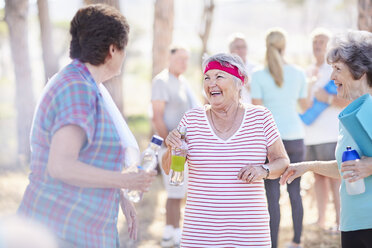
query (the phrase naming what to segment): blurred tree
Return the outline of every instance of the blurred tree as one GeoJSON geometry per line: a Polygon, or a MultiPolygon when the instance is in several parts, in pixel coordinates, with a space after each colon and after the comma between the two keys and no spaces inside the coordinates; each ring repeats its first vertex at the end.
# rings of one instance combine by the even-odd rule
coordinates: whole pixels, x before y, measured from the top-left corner
{"type": "Polygon", "coordinates": [[[58,58],[55,53],[53,49],[53,45],[54,43],[52,37],[52,30],[49,15],[48,0],[39,0],[37,1],[39,20],[41,37],[42,53],[44,68],[45,78],[45,82],[57,72],[59,68],[58,62],[58,58]]]}
{"type": "Polygon", "coordinates": [[[365,30],[371,32],[372,32],[372,0],[358,0],[358,28],[361,30],[365,30]]]}
{"type": "Polygon", "coordinates": [[[155,11],[154,15],[153,34],[152,61],[152,78],[165,68],[167,67],[169,51],[168,50],[172,41],[173,30],[174,22],[174,0],[156,0],[154,9],[155,11]]]}
{"type": "Polygon", "coordinates": [[[204,54],[207,53],[207,46],[211,28],[212,24],[214,8],[215,7],[214,0],[204,0],[204,8],[202,16],[201,24],[199,32],[199,36],[202,42],[202,49],[200,57],[200,64],[202,63],[204,54]]]}
{"type": "Polygon", "coordinates": [[[15,102],[17,113],[17,126],[18,156],[18,165],[28,161],[30,152],[29,138],[34,106],[34,100],[32,80],[28,41],[27,17],[28,11],[28,0],[5,0],[5,20],[8,26],[9,32],[11,52],[14,66],[15,75],[16,93],[15,102]]]}
{"type": "MultiPolygon", "coordinates": [[[[122,114],[123,114],[124,105],[123,94],[123,79],[122,81],[123,67],[122,70],[122,74],[105,82],[104,83],[104,84],[111,95],[115,103],[122,114]]],[[[119,0],[84,0],[85,4],[95,4],[102,3],[107,4],[113,6],[119,10],[120,10],[120,5],[119,0]]]]}

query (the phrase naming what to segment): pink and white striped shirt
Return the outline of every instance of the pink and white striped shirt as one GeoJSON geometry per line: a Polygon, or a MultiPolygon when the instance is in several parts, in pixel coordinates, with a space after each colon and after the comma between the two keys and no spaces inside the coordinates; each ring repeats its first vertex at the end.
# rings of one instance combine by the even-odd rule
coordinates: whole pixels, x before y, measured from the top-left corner
{"type": "Polygon", "coordinates": [[[237,174],[246,164],[262,165],[265,161],[268,147],[274,143],[280,136],[270,111],[260,106],[249,105],[246,108],[243,120],[238,130],[227,140],[223,140],[214,133],[207,118],[205,108],[194,109],[187,112],[182,119],[179,125],[187,127],[189,178],[182,238],[182,247],[271,247],[269,218],[263,180],[248,184],[237,179],[237,174]]]}

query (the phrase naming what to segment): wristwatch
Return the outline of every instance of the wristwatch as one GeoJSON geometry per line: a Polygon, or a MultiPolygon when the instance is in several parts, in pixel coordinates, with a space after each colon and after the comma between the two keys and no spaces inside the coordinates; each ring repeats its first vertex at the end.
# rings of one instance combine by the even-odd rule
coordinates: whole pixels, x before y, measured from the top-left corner
{"type": "Polygon", "coordinates": [[[263,179],[267,179],[268,178],[270,174],[270,170],[268,166],[265,164],[261,165],[261,167],[265,170],[266,170],[267,173],[265,178],[263,179]]]}

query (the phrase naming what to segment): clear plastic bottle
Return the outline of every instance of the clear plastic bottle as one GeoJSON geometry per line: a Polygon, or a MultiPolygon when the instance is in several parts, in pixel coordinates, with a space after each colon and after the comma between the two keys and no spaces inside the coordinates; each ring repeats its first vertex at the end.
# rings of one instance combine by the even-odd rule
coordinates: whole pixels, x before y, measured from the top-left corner
{"type": "MultiPolygon", "coordinates": [[[[347,178],[345,181],[346,190],[349,195],[354,195],[361,194],[365,192],[365,188],[364,179],[360,179],[354,182],[349,182],[347,178]]],[[[356,150],[352,150],[350,146],[348,146],[347,148],[346,146],[346,151],[343,152],[342,158],[342,162],[352,160],[360,159],[360,157],[356,150]]],[[[351,172],[344,172],[347,173],[353,173],[351,172]]]]}
{"type": "Polygon", "coordinates": [[[170,185],[177,186],[182,185],[184,182],[184,167],[188,150],[188,148],[187,144],[185,140],[187,128],[185,127],[180,127],[179,131],[181,135],[181,139],[182,143],[181,147],[179,148],[172,149],[171,166],[170,176],[170,180],[169,181],[170,185]]]}
{"type": "MultiPolygon", "coordinates": [[[[150,143],[146,149],[145,149],[141,155],[141,162],[139,167],[138,164],[133,164],[129,167],[127,171],[138,171],[138,169],[141,169],[147,172],[148,172],[155,169],[157,164],[157,155],[158,151],[160,148],[163,141],[163,139],[157,135],[153,135],[153,136],[150,143]]],[[[125,197],[131,201],[136,203],[140,201],[142,197],[143,192],[136,190],[125,190],[125,194],[124,192],[125,197]]]]}

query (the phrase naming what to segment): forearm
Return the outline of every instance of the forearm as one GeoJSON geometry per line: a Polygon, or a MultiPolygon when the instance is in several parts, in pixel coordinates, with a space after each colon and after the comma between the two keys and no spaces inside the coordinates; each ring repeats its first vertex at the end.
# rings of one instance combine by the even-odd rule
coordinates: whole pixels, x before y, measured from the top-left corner
{"type": "Polygon", "coordinates": [[[106,170],[89,165],[81,162],[77,160],[70,159],[60,159],[60,161],[49,161],[48,166],[48,171],[50,176],[63,182],[72,185],[79,187],[90,188],[127,188],[129,179],[128,174],[117,171],[112,171],[106,170]]]}
{"type": "Polygon", "coordinates": [[[165,140],[168,134],[168,130],[165,123],[163,119],[159,118],[154,118],[153,121],[153,123],[155,130],[159,136],[163,138],[165,140]]]}
{"type": "Polygon", "coordinates": [[[274,160],[269,162],[267,165],[269,167],[270,171],[270,173],[268,179],[275,179],[281,176],[288,166],[289,164],[289,159],[286,157],[281,157],[283,158],[278,158],[274,160]]]}
{"type": "Polygon", "coordinates": [[[321,175],[338,179],[341,177],[338,168],[336,159],[332,161],[317,161],[301,162],[307,166],[308,170],[320,175],[321,175]]]}
{"type": "Polygon", "coordinates": [[[168,146],[166,153],[163,155],[162,162],[162,167],[166,175],[168,175],[170,170],[171,164],[171,150],[168,146]]]}

